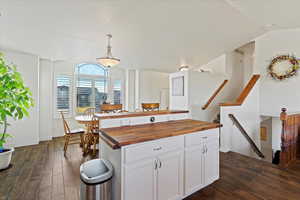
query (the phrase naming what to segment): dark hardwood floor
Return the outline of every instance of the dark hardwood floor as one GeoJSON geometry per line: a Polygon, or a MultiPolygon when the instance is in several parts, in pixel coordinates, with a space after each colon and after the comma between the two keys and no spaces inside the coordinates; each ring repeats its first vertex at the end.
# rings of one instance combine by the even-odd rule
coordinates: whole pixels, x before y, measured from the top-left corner
{"type": "MultiPolygon", "coordinates": [[[[91,157],[83,158],[79,145],[70,145],[68,150],[67,157],[63,156],[63,139],[56,139],[50,142],[44,142],[38,145],[17,148],[12,161],[13,167],[8,170],[0,172],[0,200],[7,200],[13,199],[32,200],[36,199],[45,200],[79,200],[79,187],[80,183],[79,176],[79,165],[86,160],[91,159],[91,157]]],[[[240,155],[239,154],[230,152],[231,153],[221,154],[221,178],[213,184],[189,197],[184,200],[224,200],[247,199],[251,200],[258,199],[258,200],[265,199],[275,200],[279,199],[294,200],[300,199],[300,162],[295,163],[289,170],[280,170],[276,166],[269,163],[240,155]]]]}

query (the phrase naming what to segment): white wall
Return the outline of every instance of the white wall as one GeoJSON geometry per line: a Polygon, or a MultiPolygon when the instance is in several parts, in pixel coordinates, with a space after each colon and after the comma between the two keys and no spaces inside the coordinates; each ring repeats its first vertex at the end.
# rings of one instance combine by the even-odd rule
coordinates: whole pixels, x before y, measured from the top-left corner
{"type": "Polygon", "coordinates": [[[207,64],[200,67],[200,69],[207,70],[215,74],[225,74],[226,72],[226,54],[224,54],[212,60],[208,63],[207,64]]]}
{"type": "Polygon", "coordinates": [[[242,134],[239,131],[228,116],[229,114],[233,114],[238,120],[255,143],[260,149],[260,123],[259,106],[258,101],[259,103],[259,82],[253,88],[244,102],[241,106],[221,106],[221,123],[223,124],[221,138],[221,151],[227,152],[228,151],[232,151],[240,153],[246,155],[251,156],[255,155],[251,149],[249,144],[242,134]]]}
{"type": "Polygon", "coordinates": [[[268,117],[262,121],[261,122],[261,127],[265,127],[266,129],[267,137],[267,141],[261,140],[261,150],[262,152],[265,156],[264,160],[270,162],[272,162],[273,155],[272,144],[272,118],[270,117],[268,117]]]}
{"type": "Polygon", "coordinates": [[[197,71],[193,71],[193,70],[181,72],[177,72],[170,74],[170,103],[172,109],[186,109],[190,110],[192,118],[194,119],[206,121],[213,121],[216,117],[219,112],[220,112],[219,105],[221,103],[235,100],[243,89],[243,72],[242,57],[239,53],[235,52],[231,52],[221,56],[204,66],[208,69],[215,69],[210,72],[206,72],[202,73],[197,71]],[[171,95],[172,84],[171,80],[173,77],[182,76],[183,74],[188,81],[185,84],[186,90],[187,92],[184,97],[175,97],[171,95]],[[202,110],[202,106],[204,106],[208,100],[223,82],[224,80],[228,80],[226,85],[216,97],[206,110],[202,110]]]}
{"type": "Polygon", "coordinates": [[[255,64],[256,69],[260,70],[261,76],[260,100],[261,108],[261,114],[268,116],[277,116],[281,113],[281,108],[286,107],[289,112],[295,112],[300,111],[300,95],[299,90],[300,76],[295,76],[283,81],[274,80],[269,76],[267,72],[267,68],[272,59],[276,56],[283,54],[290,54],[294,55],[299,58],[300,56],[300,45],[299,47],[300,39],[300,29],[295,29],[291,30],[286,30],[274,31],[264,35],[256,39],[255,64]]]}
{"type": "Polygon", "coordinates": [[[160,72],[145,70],[140,70],[139,73],[139,103],[162,103],[166,104],[167,103],[167,105],[161,105],[161,109],[166,109],[167,106],[168,108],[168,102],[161,102],[163,100],[162,97],[163,93],[168,92],[169,86],[169,74],[160,72]]]}
{"type": "Polygon", "coordinates": [[[136,90],[135,79],[136,75],[135,70],[126,70],[126,80],[127,84],[126,93],[126,97],[127,103],[126,101],[128,111],[135,111],[136,107],[135,97],[136,95],[136,90]]]}
{"type": "Polygon", "coordinates": [[[35,102],[35,106],[29,110],[29,117],[26,117],[22,120],[18,120],[16,121],[8,120],[11,125],[8,129],[8,133],[12,134],[14,138],[11,140],[9,145],[16,146],[20,146],[36,144],[39,142],[39,82],[39,60],[38,56],[36,56],[12,50],[2,49],[0,47],[0,51],[4,54],[6,59],[8,63],[12,63],[16,65],[18,70],[21,74],[24,80],[26,86],[29,87],[33,95],[33,98],[35,102]]]}
{"type": "Polygon", "coordinates": [[[272,117],[272,149],[276,151],[277,150],[281,150],[281,140],[282,126],[282,122],[279,117],[272,117]]]}
{"type": "Polygon", "coordinates": [[[39,109],[40,113],[39,114],[40,118],[39,127],[39,139],[40,141],[51,140],[53,136],[52,123],[53,125],[53,70],[53,64],[54,63],[49,60],[45,59],[40,59],[40,68],[39,89],[39,93],[40,105],[39,109]]]}
{"type": "Polygon", "coordinates": [[[191,72],[189,78],[190,76],[190,80],[189,93],[190,93],[189,106],[191,113],[192,118],[195,119],[205,121],[213,121],[216,117],[219,112],[220,112],[219,108],[219,104],[222,102],[228,101],[233,97],[228,96],[230,86],[229,81],[225,86],[215,98],[211,103],[206,110],[202,110],[202,106],[204,106],[213,94],[219,87],[227,77],[221,74],[202,73],[198,72],[191,72]]]}

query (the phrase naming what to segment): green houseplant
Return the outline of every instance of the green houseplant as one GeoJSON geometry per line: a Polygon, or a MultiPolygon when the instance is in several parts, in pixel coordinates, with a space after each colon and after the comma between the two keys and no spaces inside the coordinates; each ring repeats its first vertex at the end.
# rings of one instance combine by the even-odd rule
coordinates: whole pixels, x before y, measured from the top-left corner
{"type": "Polygon", "coordinates": [[[29,89],[25,86],[22,78],[20,73],[16,71],[16,66],[7,64],[4,59],[2,54],[0,52],[0,128],[1,126],[0,133],[0,169],[6,168],[10,163],[11,155],[13,151],[13,148],[9,149],[5,149],[4,146],[7,140],[11,135],[7,131],[8,125],[9,127],[8,119],[11,118],[15,120],[21,119],[25,116],[28,116],[28,109],[33,106],[33,102],[32,95],[29,89]]]}

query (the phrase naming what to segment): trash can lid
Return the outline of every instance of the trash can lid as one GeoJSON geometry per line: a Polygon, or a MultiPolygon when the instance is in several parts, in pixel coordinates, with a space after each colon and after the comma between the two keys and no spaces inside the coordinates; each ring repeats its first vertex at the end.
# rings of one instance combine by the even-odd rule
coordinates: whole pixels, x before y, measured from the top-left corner
{"type": "Polygon", "coordinates": [[[95,160],[91,160],[84,163],[80,166],[80,177],[83,182],[87,184],[100,184],[105,182],[111,178],[113,174],[113,169],[112,165],[109,161],[102,159],[93,159],[95,160]]]}

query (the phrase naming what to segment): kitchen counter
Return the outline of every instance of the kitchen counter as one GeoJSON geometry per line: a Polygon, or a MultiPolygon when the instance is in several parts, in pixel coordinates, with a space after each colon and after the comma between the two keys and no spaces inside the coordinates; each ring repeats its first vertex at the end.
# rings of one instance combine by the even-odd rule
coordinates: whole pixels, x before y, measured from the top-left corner
{"type": "Polygon", "coordinates": [[[149,124],[144,124],[132,126],[126,126],[111,128],[104,128],[100,129],[100,136],[111,148],[116,149],[126,145],[135,144],[148,141],[155,140],[168,137],[181,135],[211,129],[219,128],[223,125],[220,124],[201,121],[194,120],[190,119],[186,119],[182,120],[178,120],[149,124]]]}
{"type": "Polygon", "coordinates": [[[114,176],[112,179],[112,200],[151,200],[155,199],[170,200],[180,200],[209,185],[219,179],[219,136],[221,124],[194,120],[190,119],[187,113],[173,115],[153,115],[138,117],[133,117],[122,119],[105,119],[101,121],[112,120],[108,123],[104,124],[107,128],[100,128],[100,144],[99,157],[107,160],[111,162],[114,168],[114,176]],[[123,123],[118,121],[123,119],[123,123]],[[116,126],[116,124],[121,124],[121,126],[116,126]]]}

